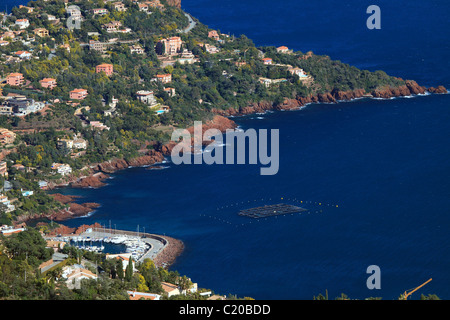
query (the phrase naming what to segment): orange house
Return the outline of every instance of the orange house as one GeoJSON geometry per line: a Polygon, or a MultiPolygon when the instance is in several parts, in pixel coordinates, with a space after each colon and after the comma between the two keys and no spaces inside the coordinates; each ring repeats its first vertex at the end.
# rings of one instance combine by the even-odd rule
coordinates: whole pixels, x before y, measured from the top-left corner
{"type": "Polygon", "coordinates": [[[12,73],[8,75],[6,79],[8,84],[12,86],[19,86],[23,84],[24,80],[23,74],[19,73],[12,73]]]}
{"type": "Polygon", "coordinates": [[[113,65],[111,64],[101,64],[96,66],[96,73],[105,72],[106,75],[109,76],[113,74],[113,65]]]}
{"type": "Polygon", "coordinates": [[[289,51],[288,47],[284,46],[281,46],[277,48],[277,52],[282,53],[288,53],[289,51]]]}
{"type": "Polygon", "coordinates": [[[214,38],[212,39],[218,40],[220,39],[219,35],[216,30],[211,30],[213,31],[209,31],[208,36],[210,38],[214,38]]]}
{"type": "Polygon", "coordinates": [[[41,80],[40,79],[40,83],[43,88],[46,88],[51,90],[57,86],[56,79],[52,78],[45,78],[41,80]]]}
{"type": "Polygon", "coordinates": [[[70,99],[81,100],[82,100],[87,97],[88,93],[86,89],[75,89],[71,91],[70,92],[70,99]]]}
{"type": "Polygon", "coordinates": [[[263,58],[262,60],[265,65],[271,65],[272,63],[272,59],[270,58],[263,58]]]}
{"type": "Polygon", "coordinates": [[[156,76],[158,81],[164,83],[168,83],[172,81],[172,77],[171,74],[163,74],[161,75],[159,74],[156,76]]]}

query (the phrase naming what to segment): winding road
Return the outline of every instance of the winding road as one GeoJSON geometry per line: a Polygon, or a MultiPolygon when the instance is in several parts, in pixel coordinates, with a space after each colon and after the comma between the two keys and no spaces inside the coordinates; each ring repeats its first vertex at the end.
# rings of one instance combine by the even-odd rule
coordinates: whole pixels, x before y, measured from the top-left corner
{"type": "Polygon", "coordinates": [[[181,33],[187,33],[191,31],[197,24],[196,20],[195,22],[194,20],[190,14],[186,13],[183,14],[188,18],[189,22],[189,26],[181,31],[181,33]]]}

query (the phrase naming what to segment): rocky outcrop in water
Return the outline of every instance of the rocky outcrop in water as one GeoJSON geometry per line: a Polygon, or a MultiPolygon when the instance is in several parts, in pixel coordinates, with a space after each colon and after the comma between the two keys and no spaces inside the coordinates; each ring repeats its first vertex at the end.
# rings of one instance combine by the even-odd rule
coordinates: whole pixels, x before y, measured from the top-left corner
{"type": "Polygon", "coordinates": [[[447,89],[443,86],[442,85],[440,86],[436,87],[438,88],[430,87],[428,88],[428,92],[435,94],[443,94],[447,93],[447,89]]]}
{"type": "MultiPolygon", "coordinates": [[[[222,132],[226,132],[227,129],[234,129],[238,126],[234,121],[221,115],[215,115],[212,120],[210,120],[202,124],[202,136],[207,130],[212,129],[217,129],[222,132]]],[[[178,142],[170,141],[161,147],[161,153],[169,157],[172,151],[172,150],[178,142]]],[[[194,143],[194,127],[190,127],[186,129],[190,134],[192,138],[191,145],[195,144],[194,143]]],[[[204,145],[206,145],[210,142],[203,142],[204,145]]]]}
{"type": "Polygon", "coordinates": [[[64,195],[57,193],[53,194],[50,194],[54,199],[62,204],[67,205],[67,207],[56,212],[50,213],[47,218],[51,218],[55,221],[60,221],[82,216],[85,216],[100,206],[98,203],[77,203],[73,201],[80,197],[76,196],[68,195],[64,195]]]}

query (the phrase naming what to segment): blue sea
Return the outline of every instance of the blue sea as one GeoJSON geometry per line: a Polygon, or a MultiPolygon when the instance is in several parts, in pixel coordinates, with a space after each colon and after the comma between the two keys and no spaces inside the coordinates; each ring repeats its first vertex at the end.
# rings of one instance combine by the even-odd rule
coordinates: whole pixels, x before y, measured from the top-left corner
{"type": "MultiPolygon", "coordinates": [[[[106,187],[98,189],[61,189],[61,193],[81,195],[84,202],[99,202],[102,206],[88,217],[67,221],[69,226],[98,222],[107,226],[110,222],[118,228],[164,234],[181,239],[187,247],[172,267],[204,287],[221,294],[233,294],[261,299],[310,299],[327,290],[331,299],[345,293],[351,298],[381,297],[394,300],[406,290],[416,287],[432,277],[431,282],[412,295],[412,299],[419,299],[421,294],[435,294],[444,299],[450,299],[450,160],[450,94],[386,100],[359,100],[347,103],[310,105],[302,110],[234,118],[243,129],[280,129],[280,169],[275,176],[260,176],[258,165],[182,165],[164,164],[165,169],[132,168],[113,174],[106,187]],[[240,209],[281,202],[304,206],[309,212],[256,220],[236,215],[240,209]],[[369,265],[378,265],[381,271],[381,289],[369,290],[366,285],[369,265]]],[[[450,87],[449,63],[450,5],[449,1],[377,1],[287,0],[281,1],[257,0],[182,0],[182,8],[207,25],[228,34],[246,34],[257,45],[287,46],[304,52],[311,51],[372,71],[383,70],[392,75],[415,80],[421,85],[450,87]],[[375,3],[381,8],[381,30],[368,30],[366,8],[375,3]]]]}

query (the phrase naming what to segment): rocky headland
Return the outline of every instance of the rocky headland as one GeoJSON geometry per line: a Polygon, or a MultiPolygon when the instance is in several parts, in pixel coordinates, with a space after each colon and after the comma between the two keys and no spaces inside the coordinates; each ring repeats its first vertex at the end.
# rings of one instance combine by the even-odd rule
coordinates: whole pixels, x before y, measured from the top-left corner
{"type": "Polygon", "coordinates": [[[262,101],[248,104],[247,106],[239,109],[231,108],[223,110],[219,109],[212,109],[214,113],[221,115],[225,117],[247,115],[255,113],[263,113],[267,111],[278,110],[296,110],[308,104],[317,103],[337,103],[341,101],[349,101],[360,98],[374,98],[387,99],[395,97],[403,97],[415,95],[422,95],[427,93],[439,94],[443,94],[447,93],[447,89],[441,85],[436,88],[432,87],[427,88],[419,85],[416,81],[410,80],[406,80],[404,85],[396,87],[387,86],[368,92],[363,89],[357,89],[349,91],[332,90],[331,92],[315,94],[307,97],[299,97],[295,99],[290,99],[286,98],[283,103],[277,105],[269,101],[262,101]]]}

